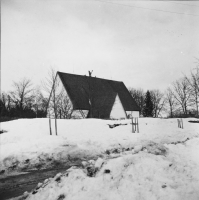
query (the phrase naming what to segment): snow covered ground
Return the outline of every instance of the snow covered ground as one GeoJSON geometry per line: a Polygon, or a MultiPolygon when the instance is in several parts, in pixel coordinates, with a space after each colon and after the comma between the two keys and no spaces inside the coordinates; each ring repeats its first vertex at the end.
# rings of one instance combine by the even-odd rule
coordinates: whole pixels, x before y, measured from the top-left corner
{"type": "Polygon", "coordinates": [[[199,123],[189,123],[189,119],[183,119],[184,125],[184,129],[177,128],[177,119],[163,119],[141,118],[139,122],[140,133],[132,133],[130,120],[115,121],[111,120],[85,119],[86,120],[58,120],[58,136],[49,136],[48,119],[24,119],[1,123],[1,129],[8,131],[8,132],[1,134],[0,163],[1,174],[6,175],[18,171],[24,171],[28,169],[40,169],[63,165],[67,166],[75,164],[80,167],[69,169],[66,173],[60,174],[53,178],[47,180],[41,184],[30,194],[25,193],[23,198],[32,199],[55,199],[59,200],[64,199],[116,199],[122,199],[126,200],[131,199],[168,199],[176,200],[181,199],[199,199],[199,123]],[[113,123],[126,124],[111,129],[108,124],[115,124],[113,123]]]}

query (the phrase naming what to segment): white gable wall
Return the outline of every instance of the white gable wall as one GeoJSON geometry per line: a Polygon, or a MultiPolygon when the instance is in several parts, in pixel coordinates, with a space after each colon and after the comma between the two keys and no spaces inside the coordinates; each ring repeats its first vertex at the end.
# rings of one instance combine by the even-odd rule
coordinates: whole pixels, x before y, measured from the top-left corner
{"type": "Polygon", "coordinates": [[[115,99],[115,101],[110,114],[110,118],[113,119],[119,119],[126,118],[126,113],[124,109],[120,100],[119,96],[117,95],[115,99]]]}

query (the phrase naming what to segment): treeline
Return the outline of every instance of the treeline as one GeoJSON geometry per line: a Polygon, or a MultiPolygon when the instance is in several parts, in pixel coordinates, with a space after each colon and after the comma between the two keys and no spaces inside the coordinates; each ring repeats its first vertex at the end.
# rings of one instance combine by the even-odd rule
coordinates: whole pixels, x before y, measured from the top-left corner
{"type": "Polygon", "coordinates": [[[164,116],[171,117],[199,117],[199,66],[192,70],[189,76],[185,75],[181,78],[172,83],[164,93],[159,90],[149,90],[145,92],[143,89],[138,89],[130,88],[129,91],[134,99],[141,109],[141,115],[145,117],[160,117],[164,116]]]}
{"type": "Polygon", "coordinates": [[[42,117],[46,117],[46,113],[48,98],[44,97],[41,90],[37,87],[33,87],[31,80],[24,78],[24,79],[18,82],[13,82],[13,88],[11,91],[7,92],[3,92],[1,95],[0,103],[0,107],[1,121],[17,118],[31,118],[42,117]]]}
{"type": "MultiPolygon", "coordinates": [[[[71,118],[72,109],[64,89],[59,86],[59,81],[55,83],[56,71],[52,68],[45,80],[41,83],[41,87],[34,87],[31,80],[25,78],[17,82],[13,82],[13,86],[11,91],[1,93],[0,104],[0,113],[1,121],[6,121],[11,119],[20,118],[41,118],[47,116],[47,112],[48,100],[49,103],[48,116],[50,113],[51,117],[61,118],[63,119],[71,118]],[[50,93],[52,92],[52,97],[49,102],[50,93]],[[54,90],[52,91],[52,87],[54,84],[54,90]],[[54,113],[55,117],[52,113],[54,113]]],[[[165,92],[158,90],[149,90],[145,92],[143,89],[138,89],[130,88],[129,91],[136,102],[141,109],[141,116],[146,117],[161,117],[165,116],[170,117],[199,117],[199,65],[194,69],[192,70],[189,76],[185,75],[181,78],[172,83],[165,92]]]]}
{"type": "MultiPolygon", "coordinates": [[[[51,68],[48,73],[45,79],[41,82],[40,87],[34,86],[30,79],[24,78],[17,82],[13,82],[12,90],[8,92],[2,92],[0,100],[0,121],[6,121],[19,118],[41,118],[49,116],[49,114],[53,109],[56,114],[56,118],[70,118],[71,112],[71,105],[69,104],[69,100],[65,94],[62,87],[60,91],[59,81],[55,81],[56,75],[56,69],[51,68]],[[49,102],[49,98],[52,92],[51,98],[49,102]],[[54,91],[52,89],[54,84],[54,91]]],[[[54,117],[51,113],[51,117],[54,117]]]]}

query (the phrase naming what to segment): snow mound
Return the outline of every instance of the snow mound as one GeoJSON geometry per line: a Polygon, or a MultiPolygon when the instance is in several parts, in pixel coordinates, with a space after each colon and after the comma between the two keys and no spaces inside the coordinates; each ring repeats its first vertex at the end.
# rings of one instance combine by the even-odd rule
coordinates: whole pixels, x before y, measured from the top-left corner
{"type": "Polygon", "coordinates": [[[89,176],[84,169],[72,168],[64,173],[57,175],[46,184],[46,181],[30,193],[27,198],[29,200],[43,200],[66,199],[74,200],[79,199],[84,200],[93,200],[112,199],[119,200],[123,199],[127,200],[138,199],[144,199],[151,200],[155,199],[168,200],[182,200],[189,199],[196,200],[199,196],[199,191],[196,189],[199,188],[199,175],[194,179],[198,181],[190,178],[194,175],[188,165],[186,171],[186,172],[177,168],[177,161],[173,164],[170,159],[165,159],[165,157],[152,154],[148,154],[144,152],[133,155],[125,155],[119,158],[113,159],[106,161],[93,178],[89,176]]]}

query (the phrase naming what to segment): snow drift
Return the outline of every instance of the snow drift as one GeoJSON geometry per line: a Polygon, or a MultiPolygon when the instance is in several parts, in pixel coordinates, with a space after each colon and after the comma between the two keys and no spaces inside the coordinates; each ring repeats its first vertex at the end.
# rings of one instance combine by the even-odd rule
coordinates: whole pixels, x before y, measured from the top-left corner
{"type": "Polygon", "coordinates": [[[41,183],[30,193],[25,192],[21,199],[55,199],[59,200],[64,199],[126,199],[176,199],[199,199],[199,129],[197,123],[189,123],[188,119],[184,119],[184,129],[178,129],[176,119],[163,119],[141,118],[139,121],[140,133],[132,133],[131,120],[125,120],[119,121],[91,119],[79,120],[58,120],[58,136],[49,134],[48,119],[24,119],[7,122],[2,123],[2,129],[8,132],[1,134],[0,168],[2,175],[7,175],[13,172],[56,167],[63,166],[77,165],[78,167],[72,167],[64,173],[48,179],[41,183]],[[112,128],[108,128],[115,123],[118,124],[127,124],[112,128]]]}

